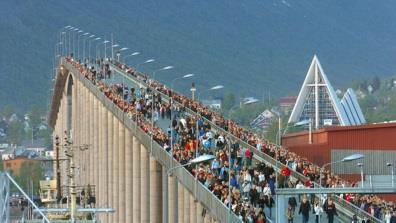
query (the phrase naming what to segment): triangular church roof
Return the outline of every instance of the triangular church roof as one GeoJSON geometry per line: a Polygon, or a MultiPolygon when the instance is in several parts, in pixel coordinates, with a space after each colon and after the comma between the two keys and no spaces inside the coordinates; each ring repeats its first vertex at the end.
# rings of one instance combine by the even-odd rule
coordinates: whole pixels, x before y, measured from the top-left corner
{"type": "MultiPolygon", "coordinates": [[[[311,92],[312,88],[324,86],[325,87],[332,106],[337,116],[340,125],[349,125],[349,121],[346,117],[345,111],[342,108],[338,98],[324,71],[323,70],[321,65],[316,55],[314,55],[313,59],[309,68],[306,76],[300,91],[295,105],[289,119],[289,123],[298,122],[301,115],[303,111],[307,98],[308,94],[311,92]]],[[[312,123],[314,127],[319,128],[319,120],[315,119],[314,123],[312,123]]]]}

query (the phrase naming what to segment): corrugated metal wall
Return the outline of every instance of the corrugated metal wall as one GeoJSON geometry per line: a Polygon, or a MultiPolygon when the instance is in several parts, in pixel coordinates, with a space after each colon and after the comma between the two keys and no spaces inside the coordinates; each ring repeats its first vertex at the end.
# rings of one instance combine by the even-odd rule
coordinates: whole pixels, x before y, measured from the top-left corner
{"type": "Polygon", "coordinates": [[[387,161],[396,165],[396,151],[382,150],[346,150],[338,149],[331,151],[331,162],[341,160],[345,157],[352,154],[356,153],[360,153],[366,156],[364,159],[356,161],[343,163],[339,163],[332,165],[332,172],[336,174],[360,174],[360,167],[357,166],[358,161],[359,162],[363,163],[363,173],[366,175],[390,175],[391,171],[390,167],[386,166],[387,161]]]}
{"type": "MultiPolygon", "coordinates": [[[[361,126],[333,127],[316,131],[313,134],[313,143],[308,145],[308,132],[297,133],[288,135],[282,138],[282,145],[290,150],[320,166],[326,163],[339,160],[348,155],[355,153],[361,153],[366,156],[364,162],[364,174],[379,175],[386,175],[390,174],[390,168],[386,166],[386,162],[392,162],[396,165],[396,123],[388,123],[386,124],[376,124],[361,126]]],[[[360,174],[360,168],[356,166],[356,162],[345,164],[337,164],[333,166],[335,173],[340,174],[360,174]]]]}

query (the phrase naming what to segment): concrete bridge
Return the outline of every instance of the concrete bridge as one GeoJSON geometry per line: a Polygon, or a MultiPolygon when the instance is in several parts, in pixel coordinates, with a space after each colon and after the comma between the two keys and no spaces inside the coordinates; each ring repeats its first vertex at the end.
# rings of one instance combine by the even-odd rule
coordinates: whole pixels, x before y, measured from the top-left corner
{"type": "MultiPolygon", "coordinates": [[[[88,150],[75,149],[77,179],[81,185],[96,185],[96,207],[112,207],[116,209],[115,214],[102,214],[98,217],[104,222],[163,222],[164,218],[171,222],[241,222],[238,217],[203,185],[197,181],[190,172],[183,168],[176,169],[172,175],[167,174],[169,168],[181,165],[145,132],[123,111],[115,104],[95,85],[89,80],[70,62],[63,58],[56,79],[49,120],[50,125],[54,128],[54,134],[60,136],[63,145],[65,132],[70,132],[74,145],[89,144],[88,150]]],[[[208,120],[214,130],[223,132],[239,142],[241,146],[252,149],[255,159],[268,164],[279,170],[283,165],[271,157],[225,131],[208,120]]],[[[346,208],[338,206],[344,221],[353,214],[358,213],[365,217],[358,209],[343,203],[346,208]]],[[[67,162],[61,164],[61,185],[67,185],[67,162]]],[[[283,223],[285,200],[277,200],[277,204],[281,206],[282,210],[279,215],[272,218],[274,222],[277,217],[283,223]]],[[[128,76],[131,81],[140,86],[148,86],[145,82],[128,76]]],[[[305,177],[293,171],[291,176],[301,180],[305,177]]],[[[122,70],[112,65],[113,70],[122,74],[122,70]]],[[[62,159],[65,155],[62,149],[59,154],[62,159]]],[[[163,100],[169,100],[167,96],[163,94],[163,100]]]]}
{"type": "MultiPolygon", "coordinates": [[[[80,168],[76,172],[80,173],[77,179],[81,180],[81,185],[94,184],[97,192],[96,199],[96,207],[110,206],[116,209],[116,213],[99,217],[104,222],[162,222],[163,215],[168,217],[170,222],[206,222],[225,221],[229,214],[225,205],[200,184],[196,184],[195,179],[185,168],[178,168],[171,177],[167,175],[167,171],[170,167],[179,165],[176,161],[172,160],[170,155],[157,144],[153,143],[151,152],[151,137],[136,127],[135,123],[97,88],[69,63],[63,60],[57,76],[50,115],[50,124],[54,129],[55,134],[63,137],[65,131],[70,131],[74,145],[89,144],[89,149],[85,151],[75,150],[76,158],[76,165],[80,168]],[[166,211],[164,207],[168,207],[166,211]]],[[[61,166],[62,180],[62,185],[67,185],[66,168],[66,163],[61,166]]],[[[230,221],[237,221],[235,216],[232,212],[230,221]]],[[[60,157],[65,156],[61,150],[60,157]]]]}

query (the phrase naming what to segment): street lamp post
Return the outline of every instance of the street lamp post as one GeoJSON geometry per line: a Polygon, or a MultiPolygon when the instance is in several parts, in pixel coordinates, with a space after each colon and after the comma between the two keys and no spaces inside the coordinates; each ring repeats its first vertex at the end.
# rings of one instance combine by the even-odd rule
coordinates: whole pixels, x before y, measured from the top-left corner
{"type": "Polygon", "coordinates": [[[78,28],[74,28],[73,31],[74,31],[72,37],[72,44],[73,48],[72,46],[73,49],[72,50],[73,56],[75,59],[76,55],[76,51],[75,47],[76,43],[75,44],[76,40],[75,42],[75,36],[79,30],[78,28]]]}
{"type": "MultiPolygon", "coordinates": [[[[104,60],[106,57],[106,44],[110,42],[111,41],[105,40],[102,42],[97,44],[96,47],[96,58],[98,58],[97,53],[98,55],[98,46],[101,46],[99,45],[104,44],[105,46],[105,51],[104,49],[105,55],[104,60]]],[[[99,58],[100,56],[100,51],[99,53],[99,58]]]]}
{"type": "Polygon", "coordinates": [[[155,62],[155,59],[151,58],[152,59],[149,59],[141,63],[137,64],[134,66],[136,71],[137,71],[139,66],[150,63],[155,62]]]}
{"type": "MultiPolygon", "coordinates": [[[[91,63],[91,39],[89,40],[88,41],[88,58],[91,63]]],[[[92,40],[92,41],[96,41],[101,39],[102,38],[98,37],[92,40]]]]}
{"type": "MultiPolygon", "coordinates": [[[[361,159],[365,158],[364,157],[364,155],[360,154],[354,154],[347,156],[340,160],[327,163],[323,165],[320,169],[319,186],[321,189],[322,187],[322,174],[323,172],[325,167],[334,164],[344,162],[349,162],[361,159]]],[[[321,216],[319,214],[319,223],[320,221],[321,216]]],[[[320,196],[320,200],[321,200],[322,194],[321,192],[320,196]]]]}
{"type": "Polygon", "coordinates": [[[363,170],[364,164],[362,162],[358,162],[360,163],[357,163],[357,165],[360,169],[361,181],[361,187],[364,188],[364,177],[363,170]]]}
{"type": "MultiPolygon", "coordinates": [[[[152,76],[151,85],[151,91],[152,96],[151,107],[151,120],[152,128],[151,133],[150,154],[152,154],[153,140],[154,121],[154,105],[155,101],[154,92],[154,87],[152,85],[155,79],[156,72],[161,71],[169,70],[175,68],[172,66],[167,66],[163,67],[154,71],[152,76]]],[[[172,147],[172,138],[173,138],[171,134],[171,149],[172,147]]]]}
{"type": "MultiPolygon", "coordinates": [[[[172,114],[173,98],[173,94],[171,94],[170,101],[170,115],[171,117],[170,122],[171,134],[170,149],[170,153],[173,157],[173,128],[172,123],[173,119],[172,114]]],[[[174,82],[177,80],[189,78],[194,76],[194,74],[187,74],[181,77],[178,77],[172,80],[171,84],[171,88],[173,92],[174,86],[174,82]]]]}
{"type": "Polygon", "coordinates": [[[86,43],[85,45],[86,40],[95,36],[96,35],[89,35],[88,31],[87,33],[84,33],[83,36],[83,58],[82,56],[84,62],[86,60],[85,55],[86,43]]]}
{"type": "Polygon", "coordinates": [[[134,52],[130,54],[121,59],[126,65],[126,58],[138,55],[141,53],[139,52],[134,52]]]}
{"type": "Polygon", "coordinates": [[[77,33],[77,57],[79,61],[80,59],[80,50],[79,46],[80,38],[80,34],[83,33],[83,30],[79,30],[77,33]]]}
{"type": "Polygon", "coordinates": [[[308,124],[309,126],[309,136],[308,143],[311,144],[312,144],[312,120],[310,117],[309,119],[303,120],[294,124],[294,126],[304,126],[308,124]]]}
{"type": "MultiPolygon", "coordinates": [[[[172,172],[179,168],[184,167],[191,165],[195,165],[200,163],[205,162],[212,160],[216,158],[214,155],[204,155],[197,157],[189,161],[187,164],[170,167],[166,173],[167,173],[167,176],[169,176],[173,173],[172,172]]],[[[168,210],[169,212],[168,205],[168,190],[164,190],[163,204],[163,217],[162,222],[164,223],[168,223],[168,210]]],[[[177,223],[177,208],[174,208],[174,213],[173,211],[174,219],[175,223],[177,223]]],[[[173,156],[170,157],[171,165],[173,162],[173,156]]]]}
{"type": "Polygon", "coordinates": [[[111,59],[114,60],[114,48],[119,47],[119,44],[114,44],[112,45],[111,46],[111,59]]]}
{"type": "Polygon", "coordinates": [[[386,165],[391,168],[391,182],[392,180],[391,185],[393,189],[394,186],[394,167],[393,163],[388,162],[386,165]]]}
{"type": "Polygon", "coordinates": [[[214,90],[224,89],[223,88],[225,87],[222,85],[218,85],[214,86],[208,89],[202,91],[198,93],[197,101],[198,100],[199,102],[200,96],[203,92],[214,90]]]}
{"type": "Polygon", "coordinates": [[[118,51],[116,55],[117,55],[117,61],[120,62],[120,58],[122,50],[123,51],[128,50],[128,48],[126,47],[124,47],[119,50],[118,51]]]}

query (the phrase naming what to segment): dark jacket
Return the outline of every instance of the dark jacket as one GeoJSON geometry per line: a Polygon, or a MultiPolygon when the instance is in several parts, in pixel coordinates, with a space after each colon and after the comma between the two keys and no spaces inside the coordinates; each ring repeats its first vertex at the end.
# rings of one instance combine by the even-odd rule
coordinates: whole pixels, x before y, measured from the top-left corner
{"type": "Polygon", "coordinates": [[[304,203],[305,202],[301,202],[300,208],[299,210],[299,214],[303,214],[304,215],[309,216],[309,213],[311,209],[311,206],[308,200],[304,203]]]}

